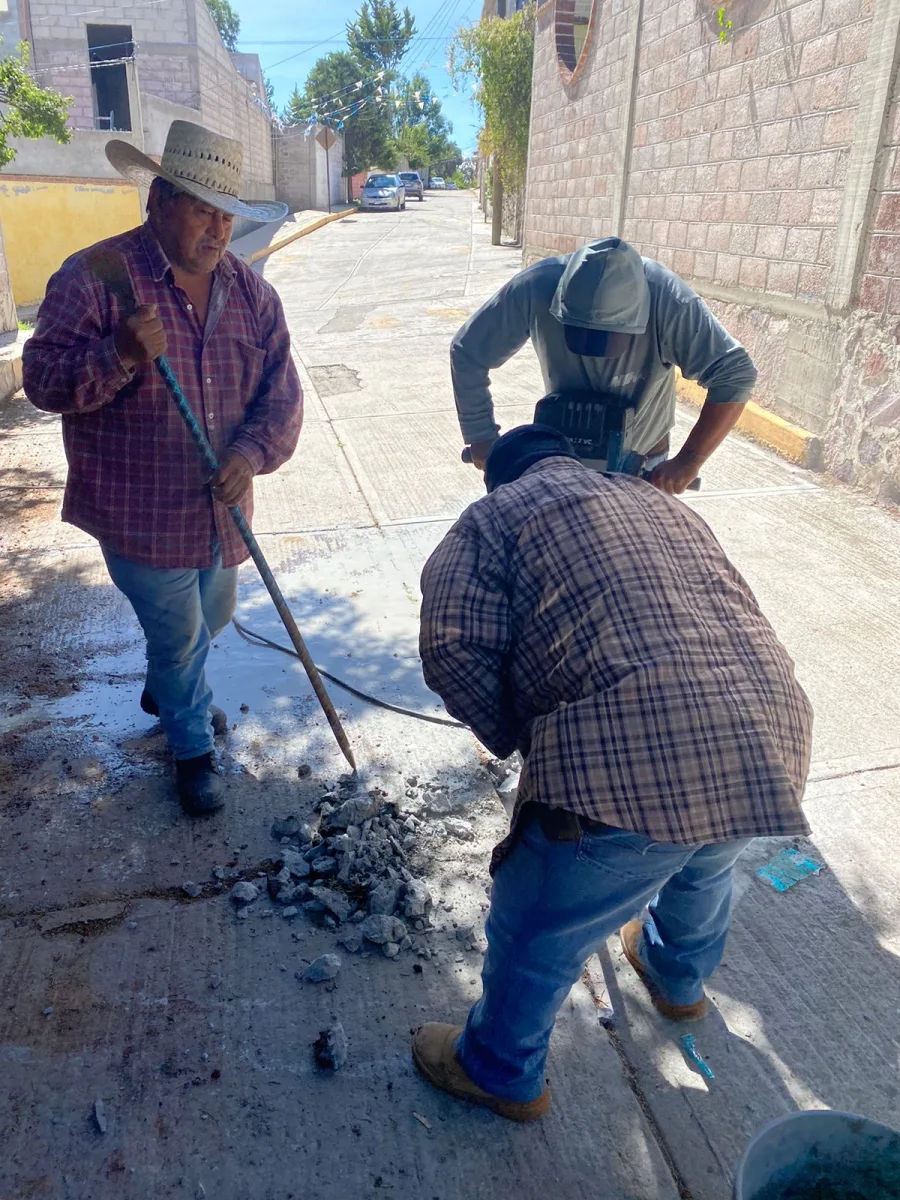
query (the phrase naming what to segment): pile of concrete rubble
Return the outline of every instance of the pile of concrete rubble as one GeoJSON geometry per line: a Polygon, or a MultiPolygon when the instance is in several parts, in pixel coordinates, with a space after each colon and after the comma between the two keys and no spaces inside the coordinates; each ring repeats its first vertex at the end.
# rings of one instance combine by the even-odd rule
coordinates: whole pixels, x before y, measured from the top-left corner
{"type": "MultiPolygon", "coordinates": [[[[230,891],[239,919],[245,919],[269,900],[286,920],[304,916],[336,934],[338,944],[351,953],[376,949],[392,960],[415,947],[412,935],[431,929],[432,895],[427,883],[411,871],[408,858],[415,847],[438,834],[468,841],[475,835],[470,823],[458,817],[442,816],[436,821],[429,820],[429,812],[446,810],[450,801],[438,790],[420,789],[416,778],[407,779],[406,806],[390,798],[382,788],[360,794],[353,776],[341,779],[336,790],[324,793],[310,818],[287,816],[273,823],[272,836],[280,844],[273,871],[253,882],[242,878],[230,891]]],[[[457,939],[471,950],[475,936],[469,926],[456,930],[457,939]]],[[[228,869],[219,867],[212,872],[219,881],[228,880],[228,869]]],[[[324,981],[331,966],[317,962],[324,981]]],[[[429,949],[418,947],[420,957],[429,957],[429,949]]]]}

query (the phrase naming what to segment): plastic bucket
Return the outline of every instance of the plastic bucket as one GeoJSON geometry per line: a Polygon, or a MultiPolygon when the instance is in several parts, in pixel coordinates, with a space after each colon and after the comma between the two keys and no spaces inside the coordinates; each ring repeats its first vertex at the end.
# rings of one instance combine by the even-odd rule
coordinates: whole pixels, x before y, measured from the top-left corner
{"type": "Polygon", "coordinates": [[[858,1115],[832,1111],[808,1111],[789,1115],[772,1122],[754,1137],[738,1164],[734,1192],[735,1200],[896,1200],[900,1195],[900,1132],[858,1115]]]}

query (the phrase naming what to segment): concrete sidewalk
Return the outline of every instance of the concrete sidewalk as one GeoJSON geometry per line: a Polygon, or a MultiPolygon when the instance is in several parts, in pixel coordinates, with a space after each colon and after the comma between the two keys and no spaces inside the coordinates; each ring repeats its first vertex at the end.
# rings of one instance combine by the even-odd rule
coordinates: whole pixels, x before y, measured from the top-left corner
{"type": "MultiPolygon", "coordinates": [[[[704,491],[690,502],[710,521],[790,648],[817,711],[815,762],[807,806],[815,837],[804,848],[828,868],[780,895],[753,874],[779,847],[758,842],[740,869],[734,936],[711,989],[717,1012],[692,1030],[717,1079],[707,1082],[682,1058],[677,1029],[658,1019],[612,943],[563,1009],[549,1067],[555,1110],[539,1127],[520,1129],[434,1093],[411,1071],[407,1031],[425,1018],[461,1019],[478,990],[478,954],[460,950],[453,923],[481,928],[489,851],[505,820],[482,754],[467,733],[406,720],[335,693],[366,775],[408,805],[411,777],[475,823],[475,840],[456,842],[433,816],[414,853],[435,894],[435,930],[416,941],[441,952],[438,960],[347,955],[334,991],[298,983],[293,974],[335,939],[308,922],[236,917],[225,893],[210,893],[213,866],[232,863],[251,878],[278,852],[269,830],[274,817],[305,813],[345,769],[302,673],[294,662],[224,633],[211,659],[211,682],[234,724],[225,752],[233,807],[204,824],[185,822],[171,798],[162,742],[136,705],[142,674],[140,634],[89,539],[57,521],[64,466],[57,421],[17,403],[0,412],[0,549],[4,564],[0,620],[0,777],[5,793],[0,864],[0,1052],[5,1065],[0,1195],[87,1198],[163,1196],[342,1200],[346,1197],[541,1197],[727,1200],[735,1163],[751,1134],[770,1117],[797,1107],[846,1107],[900,1126],[896,1073],[900,920],[897,885],[900,710],[897,694],[900,546],[897,521],[842,489],[733,437],[704,471],[704,491]],[[352,1047],[347,1068],[332,1078],[313,1068],[311,1041],[334,1017],[343,1021],[352,1047]],[[103,1134],[91,1112],[98,1097],[108,1113],[103,1134]],[[183,882],[200,881],[208,890],[191,902],[183,882]],[[609,999],[616,1014],[610,1030],[598,1018],[609,999]]],[[[259,264],[283,297],[307,394],[307,419],[298,454],[282,472],[258,481],[257,532],[318,662],[371,693],[433,715],[439,709],[422,682],[415,648],[419,569],[451,521],[481,490],[478,474],[462,465],[446,360],[449,336],[519,266],[515,251],[494,248],[469,195],[449,193],[400,214],[357,214],[298,241],[259,264]]],[[[528,350],[498,372],[496,392],[505,426],[528,419],[542,385],[528,350]]],[[[242,570],[239,619],[281,642],[278,620],[251,569],[242,570]]]]}

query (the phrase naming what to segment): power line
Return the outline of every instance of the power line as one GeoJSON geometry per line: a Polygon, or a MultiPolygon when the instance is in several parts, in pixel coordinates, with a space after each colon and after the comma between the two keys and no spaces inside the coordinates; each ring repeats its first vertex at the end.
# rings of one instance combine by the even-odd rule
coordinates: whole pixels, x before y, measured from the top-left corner
{"type": "Polygon", "coordinates": [[[268,65],[262,69],[266,71],[272,70],[276,67],[312,51],[320,46],[333,42],[335,38],[328,38],[311,45],[305,50],[300,51],[277,62],[268,65]]]}

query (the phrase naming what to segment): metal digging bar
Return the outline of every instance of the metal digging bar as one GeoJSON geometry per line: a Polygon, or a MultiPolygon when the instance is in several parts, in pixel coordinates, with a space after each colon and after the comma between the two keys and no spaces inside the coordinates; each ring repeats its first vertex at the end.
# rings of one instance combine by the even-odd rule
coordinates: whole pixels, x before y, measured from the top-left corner
{"type": "MultiPolygon", "coordinates": [[[[355,772],[357,765],[346,733],[279,586],[240,507],[229,505],[229,512],[260,574],[308,677],[319,702],[345,758],[355,772]]],[[[160,356],[155,363],[208,469],[214,474],[219,468],[217,457],[196,418],[166,357],[160,356]]],[[[102,251],[91,256],[92,272],[133,311],[136,303],[131,280],[121,256],[114,252],[102,251]]]]}

